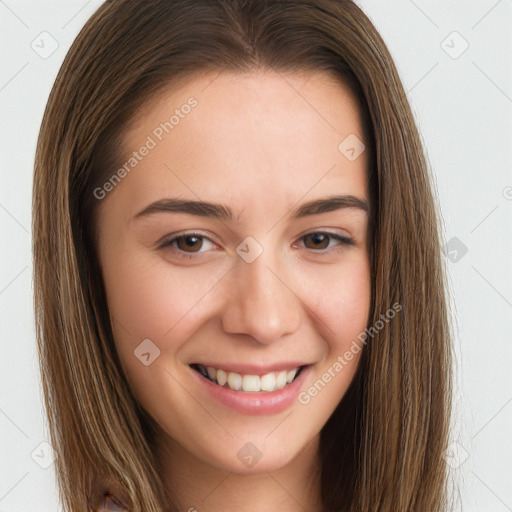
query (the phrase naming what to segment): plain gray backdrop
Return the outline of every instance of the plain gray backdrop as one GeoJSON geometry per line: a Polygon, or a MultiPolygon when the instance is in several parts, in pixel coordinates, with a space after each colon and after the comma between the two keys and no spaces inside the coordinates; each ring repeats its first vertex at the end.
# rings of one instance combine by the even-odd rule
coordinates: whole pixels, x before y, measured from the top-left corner
{"type": "MultiPolygon", "coordinates": [[[[512,271],[512,135],[512,0],[445,1],[423,0],[357,0],[384,38],[395,60],[418,123],[434,174],[444,223],[445,262],[449,275],[457,358],[453,440],[446,457],[451,469],[454,492],[460,496],[457,509],[467,512],[512,512],[512,271]]],[[[0,36],[3,50],[0,56],[1,159],[0,214],[1,252],[0,277],[1,367],[0,412],[0,512],[60,510],[43,409],[33,321],[31,234],[31,193],[34,153],[41,119],[52,84],[66,53],[84,23],[101,4],[101,0],[50,0],[43,2],[24,0],[0,0],[0,36]]]]}

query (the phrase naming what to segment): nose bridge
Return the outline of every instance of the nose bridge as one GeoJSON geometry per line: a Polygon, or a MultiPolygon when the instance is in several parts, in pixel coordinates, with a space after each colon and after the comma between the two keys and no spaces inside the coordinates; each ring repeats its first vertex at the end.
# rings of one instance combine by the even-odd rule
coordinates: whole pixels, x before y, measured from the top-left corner
{"type": "Polygon", "coordinates": [[[286,283],[286,277],[272,267],[276,267],[274,259],[270,257],[268,252],[264,252],[250,263],[241,258],[237,261],[233,276],[233,289],[229,292],[230,300],[223,316],[223,325],[226,332],[249,335],[261,343],[270,343],[287,334],[293,333],[299,327],[301,315],[301,306],[299,298],[293,292],[293,283],[286,283]]]}

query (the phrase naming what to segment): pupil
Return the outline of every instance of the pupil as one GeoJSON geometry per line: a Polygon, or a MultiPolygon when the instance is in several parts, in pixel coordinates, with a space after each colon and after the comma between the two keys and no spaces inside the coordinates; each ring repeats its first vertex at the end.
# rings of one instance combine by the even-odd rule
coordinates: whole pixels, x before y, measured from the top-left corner
{"type": "MultiPolygon", "coordinates": [[[[328,238],[327,235],[321,233],[317,233],[310,235],[312,239],[313,239],[315,244],[321,244],[321,243],[326,241],[328,242],[328,238]]],[[[324,243],[322,247],[320,248],[324,248],[327,247],[328,243],[327,244],[324,243]]]]}
{"type": "MultiPolygon", "coordinates": [[[[190,236],[186,236],[180,237],[181,242],[182,241],[186,241],[186,245],[185,249],[198,249],[201,247],[200,238],[196,236],[194,236],[188,235],[190,236]],[[191,243],[189,242],[192,241],[191,243]],[[196,246],[198,247],[193,247],[196,246]]],[[[192,252],[194,251],[190,251],[188,252],[192,252]]]]}

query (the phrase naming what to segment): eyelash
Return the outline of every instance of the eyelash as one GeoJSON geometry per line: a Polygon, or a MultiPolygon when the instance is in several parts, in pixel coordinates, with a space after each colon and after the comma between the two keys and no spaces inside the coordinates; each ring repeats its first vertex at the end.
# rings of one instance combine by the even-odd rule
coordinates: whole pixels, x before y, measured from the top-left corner
{"type": "MultiPolygon", "coordinates": [[[[303,239],[308,236],[318,234],[326,235],[331,238],[340,241],[340,246],[334,251],[342,250],[346,248],[345,246],[351,246],[355,245],[354,241],[351,238],[343,236],[327,231],[312,231],[303,235],[298,239],[303,239]]],[[[179,239],[189,237],[195,237],[208,240],[213,243],[209,238],[199,233],[191,232],[186,232],[164,241],[157,247],[160,249],[173,248],[172,244],[179,239]]],[[[174,248],[179,255],[178,258],[191,259],[195,258],[200,254],[207,251],[190,253],[174,248]]],[[[318,250],[310,249],[315,253],[321,254],[326,254],[332,251],[333,249],[326,248],[322,250],[318,250]]]]}

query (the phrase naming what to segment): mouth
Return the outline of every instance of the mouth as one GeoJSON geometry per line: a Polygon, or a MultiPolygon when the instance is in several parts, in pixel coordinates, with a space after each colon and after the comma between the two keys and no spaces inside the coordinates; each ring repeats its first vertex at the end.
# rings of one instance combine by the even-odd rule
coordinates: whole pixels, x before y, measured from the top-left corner
{"type": "Polygon", "coordinates": [[[304,365],[280,371],[272,371],[260,376],[252,374],[243,374],[203,365],[198,363],[188,365],[194,370],[210,381],[219,386],[236,391],[259,393],[264,392],[266,393],[280,390],[291,384],[301,373],[304,368],[309,365],[304,365]]]}

